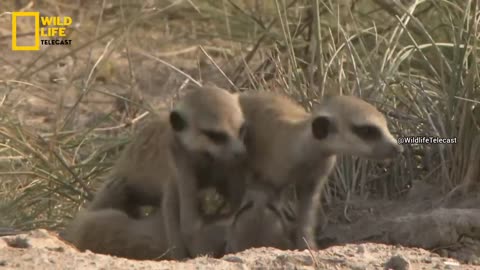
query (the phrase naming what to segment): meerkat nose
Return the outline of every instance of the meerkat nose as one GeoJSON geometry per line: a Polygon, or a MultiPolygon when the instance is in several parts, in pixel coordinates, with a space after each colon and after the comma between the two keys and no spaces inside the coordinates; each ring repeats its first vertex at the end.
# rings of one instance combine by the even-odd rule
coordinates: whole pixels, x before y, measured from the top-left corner
{"type": "Polygon", "coordinates": [[[393,158],[402,153],[404,150],[403,146],[402,146],[398,144],[391,144],[387,151],[388,154],[387,155],[388,158],[393,158]]]}
{"type": "Polygon", "coordinates": [[[404,147],[402,145],[396,144],[394,145],[396,146],[394,146],[397,152],[399,153],[403,153],[404,151],[404,147]]]}

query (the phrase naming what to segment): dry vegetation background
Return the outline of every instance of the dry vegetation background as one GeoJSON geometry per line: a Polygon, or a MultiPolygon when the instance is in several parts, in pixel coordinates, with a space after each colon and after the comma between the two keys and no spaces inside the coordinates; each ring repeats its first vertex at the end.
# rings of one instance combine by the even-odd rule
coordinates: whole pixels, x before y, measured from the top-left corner
{"type": "MultiPolygon", "coordinates": [[[[210,82],[237,91],[281,91],[292,96],[307,108],[324,95],[357,95],[373,103],[389,116],[389,123],[395,136],[434,136],[457,139],[457,145],[406,145],[405,154],[388,165],[348,157],[341,158],[324,196],[326,213],[336,211],[339,221],[348,222],[355,218],[353,210],[357,201],[400,201],[403,205],[410,190],[427,182],[443,200],[459,197],[477,197],[476,187],[480,180],[480,10],[478,0],[346,0],[342,1],[322,0],[170,0],[129,1],[97,0],[39,0],[35,1],[3,1],[0,10],[0,227],[61,229],[92,195],[124,144],[128,141],[136,124],[141,123],[149,111],[168,108],[188,82],[210,82]],[[40,11],[43,16],[72,16],[73,24],[67,32],[73,46],[47,46],[36,52],[11,52],[11,18],[9,11],[40,11]]],[[[18,32],[31,39],[32,24],[19,22],[18,32]]],[[[425,200],[423,205],[433,204],[433,200],[425,200]]],[[[425,188],[417,197],[431,191],[425,188]]]]}

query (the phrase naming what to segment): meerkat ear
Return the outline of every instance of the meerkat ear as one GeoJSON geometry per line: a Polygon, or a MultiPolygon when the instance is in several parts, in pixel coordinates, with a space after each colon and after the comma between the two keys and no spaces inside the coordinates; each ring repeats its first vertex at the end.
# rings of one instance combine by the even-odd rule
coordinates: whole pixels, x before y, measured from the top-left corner
{"type": "Polygon", "coordinates": [[[313,137],[319,140],[321,140],[327,138],[329,134],[334,132],[336,129],[334,124],[329,117],[325,116],[318,116],[313,119],[311,126],[312,130],[313,137]]]}
{"type": "Polygon", "coordinates": [[[187,128],[187,122],[184,118],[179,112],[174,110],[175,111],[170,112],[169,121],[171,126],[175,132],[180,132],[187,128]]]}

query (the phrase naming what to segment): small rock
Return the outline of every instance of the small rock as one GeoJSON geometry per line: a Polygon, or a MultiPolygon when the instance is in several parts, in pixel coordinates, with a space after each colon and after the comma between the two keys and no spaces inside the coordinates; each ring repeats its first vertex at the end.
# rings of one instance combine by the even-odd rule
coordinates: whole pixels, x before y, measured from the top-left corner
{"type": "Polygon", "coordinates": [[[432,263],[432,258],[430,257],[425,257],[423,260],[424,263],[432,263]]]}
{"type": "Polygon", "coordinates": [[[353,251],[349,250],[350,251],[346,251],[345,254],[350,257],[354,257],[355,255],[355,253],[353,251]]]}
{"type": "Polygon", "coordinates": [[[293,263],[293,264],[298,266],[302,265],[306,266],[310,266],[314,265],[314,260],[312,257],[312,255],[308,254],[310,255],[299,255],[295,256],[287,255],[281,255],[277,257],[277,259],[284,263],[293,263]]]}
{"type": "Polygon", "coordinates": [[[19,237],[9,238],[5,239],[7,245],[13,248],[27,248],[31,247],[31,246],[28,241],[28,239],[21,237],[17,236],[19,237]]]}
{"type": "Polygon", "coordinates": [[[404,257],[400,255],[396,255],[396,256],[391,257],[387,263],[385,265],[384,269],[389,270],[409,270],[410,268],[410,262],[404,257]]]}
{"type": "Polygon", "coordinates": [[[368,269],[367,266],[363,265],[352,265],[354,266],[350,266],[352,270],[366,270],[368,269]]]}
{"type": "Polygon", "coordinates": [[[345,255],[339,252],[334,252],[334,256],[342,258],[345,258],[345,255]]]}
{"type": "Polygon", "coordinates": [[[52,251],[59,252],[65,252],[65,248],[60,246],[61,247],[49,248],[47,246],[47,249],[52,251]]]}
{"type": "Polygon", "coordinates": [[[239,257],[230,255],[228,256],[224,256],[222,259],[229,262],[237,263],[241,263],[245,262],[239,257]]]}
{"type": "Polygon", "coordinates": [[[312,256],[314,256],[309,254],[310,255],[306,255],[298,256],[298,259],[301,260],[303,265],[309,266],[313,266],[316,261],[312,256]]]}
{"type": "Polygon", "coordinates": [[[0,260],[0,266],[7,266],[8,264],[6,260],[0,260]]]}
{"type": "Polygon", "coordinates": [[[47,230],[43,229],[40,229],[32,231],[29,233],[32,238],[50,238],[51,236],[51,235],[47,230]]]}

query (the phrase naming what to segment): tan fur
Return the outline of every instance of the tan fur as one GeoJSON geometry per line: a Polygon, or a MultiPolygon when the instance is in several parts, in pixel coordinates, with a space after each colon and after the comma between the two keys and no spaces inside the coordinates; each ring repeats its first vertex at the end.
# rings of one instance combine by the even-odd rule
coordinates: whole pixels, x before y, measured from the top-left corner
{"type": "MultiPolygon", "coordinates": [[[[177,176],[175,182],[170,182],[167,195],[163,205],[166,218],[179,213],[179,223],[173,222],[174,218],[167,221],[167,238],[171,235],[180,235],[191,257],[208,254],[217,257],[223,254],[225,242],[225,231],[230,222],[229,216],[211,221],[204,220],[201,215],[196,197],[199,193],[199,186],[198,182],[207,179],[216,183],[224,181],[232,182],[236,189],[228,189],[232,191],[227,196],[237,196],[238,201],[233,202],[234,206],[241,201],[243,186],[243,167],[246,156],[246,151],[243,141],[243,132],[244,120],[237,96],[215,89],[218,96],[196,95],[179,106],[179,110],[192,117],[198,117],[200,112],[206,115],[192,122],[196,124],[194,130],[214,130],[221,131],[227,134],[229,138],[227,145],[217,146],[209,151],[216,159],[205,166],[203,147],[197,148],[194,142],[203,136],[189,132],[177,136],[181,142],[174,144],[175,148],[172,152],[175,159],[177,176]],[[204,166],[201,179],[197,181],[198,173],[189,168],[192,162],[204,166]],[[190,110],[196,106],[203,106],[202,111],[190,110]],[[202,152],[196,152],[195,149],[202,150],[202,152]],[[196,105],[189,105],[189,102],[196,105]]],[[[211,145],[210,139],[205,142],[211,145]]]]}
{"type": "MultiPolygon", "coordinates": [[[[368,103],[358,98],[347,96],[340,96],[326,99],[309,114],[299,104],[284,96],[265,92],[260,93],[240,95],[240,102],[246,119],[249,125],[246,141],[250,167],[258,175],[255,180],[267,183],[272,189],[280,191],[292,184],[296,186],[299,201],[296,210],[297,217],[296,226],[295,247],[302,249],[307,247],[305,239],[310,247],[317,248],[314,239],[314,230],[321,191],[334,166],[337,154],[349,154],[372,159],[383,159],[392,158],[403,151],[388,130],[384,116],[368,103]],[[378,137],[366,140],[361,138],[353,131],[353,127],[369,136],[376,133],[378,137]],[[370,124],[371,128],[361,128],[370,124]],[[371,133],[372,128],[377,131],[371,133]]],[[[241,238],[246,236],[236,235],[241,238]]]]}
{"type": "Polygon", "coordinates": [[[250,248],[261,247],[273,247],[285,250],[295,248],[294,241],[295,232],[294,228],[295,222],[294,209],[292,210],[287,203],[286,192],[278,193],[267,187],[257,187],[254,182],[253,188],[251,185],[246,191],[242,206],[237,212],[227,233],[227,239],[226,253],[236,253],[250,248]]]}
{"type": "Polygon", "coordinates": [[[134,259],[168,259],[168,245],[165,239],[164,222],[161,211],[157,211],[154,215],[141,219],[132,219],[125,213],[119,210],[113,209],[105,209],[96,211],[84,210],[78,213],[68,230],[68,234],[65,237],[74,244],[81,251],[89,250],[93,252],[134,259]]]}
{"type": "Polygon", "coordinates": [[[140,210],[139,206],[146,205],[159,205],[164,187],[165,182],[174,176],[171,169],[174,165],[169,156],[165,154],[168,150],[169,146],[169,140],[165,138],[169,135],[168,116],[166,112],[155,116],[136,134],[131,142],[126,146],[113,166],[106,182],[98,191],[95,195],[94,199],[88,206],[88,210],[96,210],[110,208],[118,209],[124,211],[130,216],[136,218],[140,217],[140,210]]]}
{"type": "MultiPolygon", "coordinates": [[[[108,181],[101,188],[89,206],[91,210],[107,208],[117,208],[125,211],[131,216],[136,218],[140,217],[138,210],[138,205],[158,205],[165,181],[159,180],[159,174],[163,178],[173,177],[171,168],[175,166],[172,158],[168,151],[174,135],[171,130],[168,120],[169,115],[166,111],[156,115],[138,132],[132,141],[123,151],[111,170],[108,181]]],[[[200,152],[209,150],[214,156],[229,155],[233,153],[222,153],[224,147],[216,145],[200,132],[199,129],[218,130],[225,132],[230,138],[238,138],[239,125],[243,124],[243,116],[238,104],[237,97],[221,89],[212,88],[197,89],[185,96],[176,109],[191,117],[192,129],[180,136],[188,151],[200,152]]],[[[233,187],[225,185],[220,187],[220,192],[227,197],[239,196],[237,191],[241,186],[232,181],[228,181],[233,187]]],[[[233,139],[230,150],[242,152],[244,147],[242,143],[233,139]]],[[[207,186],[215,179],[203,179],[202,185],[207,186]]],[[[238,205],[241,198],[235,198],[234,204],[238,205]]],[[[214,183],[220,185],[225,183],[214,183]]]]}
{"type": "MultiPolygon", "coordinates": [[[[242,138],[243,115],[239,105],[237,96],[213,87],[206,87],[190,91],[175,107],[170,114],[160,114],[142,129],[124,151],[112,170],[107,183],[101,188],[88,208],[90,212],[111,208],[126,212],[132,218],[139,218],[139,207],[143,205],[161,206],[165,222],[165,234],[169,249],[169,257],[179,259],[209,253],[217,254],[224,249],[224,234],[219,234],[219,241],[205,239],[212,230],[224,230],[229,222],[228,218],[215,220],[208,224],[200,212],[197,197],[200,188],[215,186],[233,206],[240,205],[244,183],[240,169],[246,157],[246,153],[242,138]],[[211,138],[221,133],[226,139],[219,142],[211,138]]],[[[95,239],[100,238],[99,243],[105,242],[101,235],[96,235],[92,232],[91,238],[93,242],[86,245],[97,246],[95,239]]],[[[132,227],[140,227],[146,224],[141,221],[131,221],[132,227]]],[[[130,226],[125,226],[125,232],[130,231],[130,226]]],[[[118,247],[109,247],[105,250],[114,249],[118,247]]],[[[108,225],[106,222],[96,226],[108,225]]],[[[69,238],[79,239],[75,235],[69,238]]]]}

